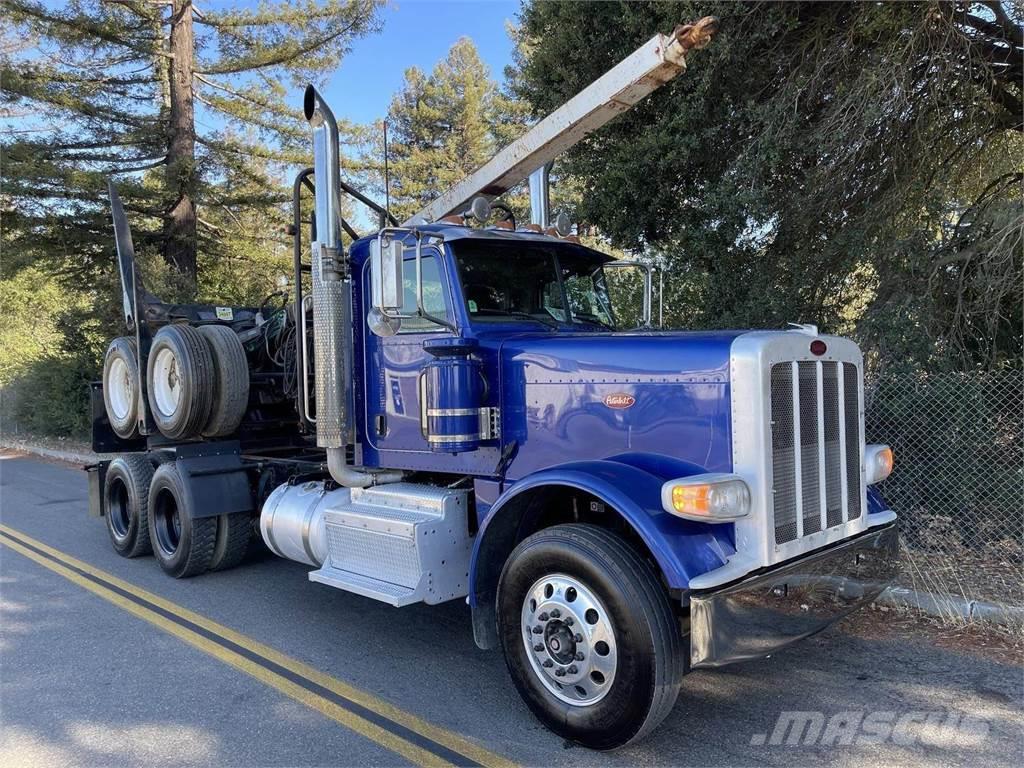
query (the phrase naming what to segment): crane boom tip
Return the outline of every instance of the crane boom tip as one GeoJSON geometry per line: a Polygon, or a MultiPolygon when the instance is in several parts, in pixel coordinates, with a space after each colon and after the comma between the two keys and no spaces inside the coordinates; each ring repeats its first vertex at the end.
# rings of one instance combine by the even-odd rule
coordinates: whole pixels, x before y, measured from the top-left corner
{"type": "Polygon", "coordinates": [[[714,16],[706,16],[692,23],[677,26],[673,33],[673,37],[678,43],[684,52],[704,48],[712,39],[719,29],[719,18],[714,16]]]}

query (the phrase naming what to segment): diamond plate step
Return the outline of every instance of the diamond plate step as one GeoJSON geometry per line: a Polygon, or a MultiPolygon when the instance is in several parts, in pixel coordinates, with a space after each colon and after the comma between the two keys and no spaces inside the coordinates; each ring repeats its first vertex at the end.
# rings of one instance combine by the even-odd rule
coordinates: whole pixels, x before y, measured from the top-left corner
{"type": "Polygon", "coordinates": [[[421,601],[416,589],[399,585],[328,566],[309,574],[310,580],[384,602],[396,607],[400,607],[421,601]]]}
{"type": "Polygon", "coordinates": [[[312,580],[382,600],[396,606],[418,601],[433,604],[465,596],[468,592],[468,574],[472,540],[468,533],[469,496],[467,491],[409,483],[395,483],[363,489],[352,489],[350,497],[324,510],[328,556],[321,569],[309,575],[312,580]]]}

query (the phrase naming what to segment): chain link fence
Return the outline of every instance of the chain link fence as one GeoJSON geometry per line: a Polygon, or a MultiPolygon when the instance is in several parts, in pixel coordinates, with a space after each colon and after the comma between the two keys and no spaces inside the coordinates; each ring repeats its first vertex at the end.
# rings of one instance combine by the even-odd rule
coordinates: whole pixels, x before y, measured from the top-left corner
{"type": "Polygon", "coordinates": [[[1021,446],[1024,439],[1024,376],[1020,370],[994,372],[930,373],[884,377],[866,382],[866,441],[891,444],[896,460],[893,475],[878,487],[900,518],[901,538],[904,547],[902,585],[919,591],[1015,606],[1024,605],[1024,453],[1021,446]]]}

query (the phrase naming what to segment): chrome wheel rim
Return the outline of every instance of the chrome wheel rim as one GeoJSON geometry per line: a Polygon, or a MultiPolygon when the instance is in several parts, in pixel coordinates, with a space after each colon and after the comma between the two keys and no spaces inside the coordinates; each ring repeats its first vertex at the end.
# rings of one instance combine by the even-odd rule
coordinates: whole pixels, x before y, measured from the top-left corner
{"type": "Polygon", "coordinates": [[[159,351],[154,361],[152,386],[157,408],[163,416],[170,417],[177,411],[181,396],[181,383],[176,359],[172,350],[164,348],[159,351]]]}
{"type": "Polygon", "coordinates": [[[133,390],[129,368],[126,362],[120,358],[115,358],[110,365],[108,381],[109,389],[108,397],[111,409],[116,419],[123,420],[129,416],[133,390]]]}
{"type": "Polygon", "coordinates": [[[580,707],[592,706],[602,700],[611,689],[617,669],[617,651],[614,628],[609,613],[594,591],[577,578],[563,574],[553,574],[537,580],[526,593],[521,612],[522,635],[526,653],[535,674],[549,692],[563,702],[580,707]]]}

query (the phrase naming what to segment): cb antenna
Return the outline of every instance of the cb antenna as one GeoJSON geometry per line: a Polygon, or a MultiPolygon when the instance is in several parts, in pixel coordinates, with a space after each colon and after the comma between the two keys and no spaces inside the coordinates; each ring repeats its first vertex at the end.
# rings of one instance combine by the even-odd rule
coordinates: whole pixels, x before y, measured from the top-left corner
{"type": "Polygon", "coordinates": [[[388,139],[387,134],[388,122],[386,117],[383,122],[383,136],[384,158],[384,176],[385,208],[387,215],[385,222],[390,218],[389,174],[388,157],[388,139]]]}

